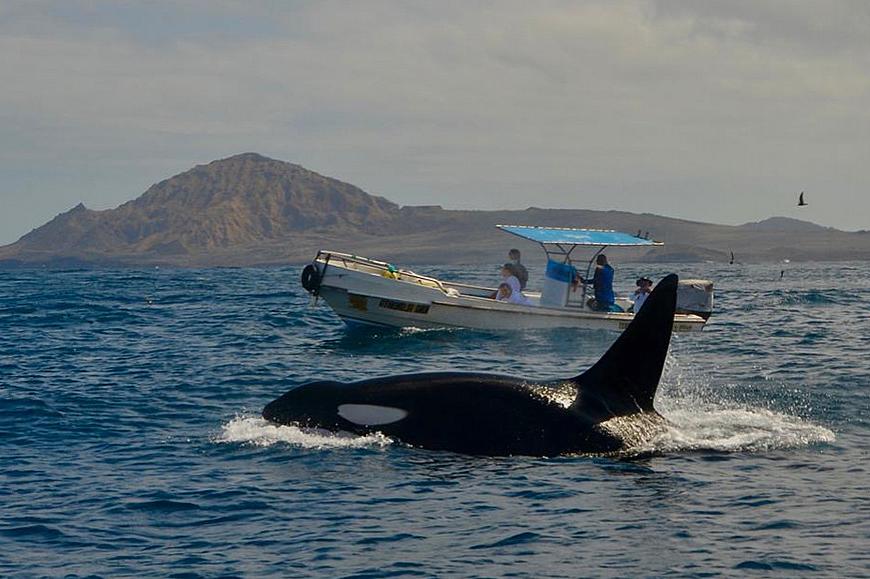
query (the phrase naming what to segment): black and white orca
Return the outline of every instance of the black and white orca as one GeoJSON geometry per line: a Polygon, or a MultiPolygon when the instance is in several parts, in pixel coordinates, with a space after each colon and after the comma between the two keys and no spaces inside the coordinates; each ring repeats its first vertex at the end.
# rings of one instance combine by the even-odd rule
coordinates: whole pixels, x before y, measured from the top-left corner
{"type": "Polygon", "coordinates": [[[551,456],[568,453],[615,454],[664,429],[666,421],[654,409],[653,402],[670,344],[678,278],[672,274],[661,280],[635,318],[597,363],[577,377],[543,382],[530,379],[479,373],[446,372],[399,375],[346,383],[323,381],[296,387],[264,407],[262,417],[274,423],[364,434],[378,432],[415,447],[478,455],[518,455],[551,456]]]}

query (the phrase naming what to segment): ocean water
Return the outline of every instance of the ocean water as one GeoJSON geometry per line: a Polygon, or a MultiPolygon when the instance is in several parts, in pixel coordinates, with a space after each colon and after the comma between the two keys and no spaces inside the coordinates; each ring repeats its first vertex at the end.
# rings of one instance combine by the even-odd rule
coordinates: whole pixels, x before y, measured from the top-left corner
{"type": "MultiPolygon", "coordinates": [[[[615,336],[602,332],[348,331],[323,303],[313,308],[298,282],[299,268],[276,269],[0,271],[0,576],[134,577],[551,577],[870,576],[870,493],[868,489],[868,421],[870,378],[870,263],[837,264],[680,265],[677,273],[716,280],[716,312],[704,333],[675,337],[655,405],[672,422],[667,432],[630,460],[583,456],[484,458],[413,449],[379,436],[353,437],[269,425],[258,417],[263,405],[292,387],[317,379],[351,380],[395,373],[455,369],[504,373],[549,379],[577,374],[600,356],[615,336]]],[[[438,276],[488,281],[494,266],[414,268],[438,276]]],[[[616,264],[622,290],[639,274],[660,278],[670,267],[616,264]]]]}

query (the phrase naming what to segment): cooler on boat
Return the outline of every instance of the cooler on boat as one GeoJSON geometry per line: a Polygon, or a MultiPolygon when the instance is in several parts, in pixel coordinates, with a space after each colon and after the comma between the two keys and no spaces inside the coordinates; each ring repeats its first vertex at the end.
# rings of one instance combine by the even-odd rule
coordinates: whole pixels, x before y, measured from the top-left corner
{"type": "Polygon", "coordinates": [[[551,307],[565,307],[567,303],[569,294],[576,270],[572,265],[555,261],[550,259],[547,263],[540,301],[540,306],[551,307]]]}

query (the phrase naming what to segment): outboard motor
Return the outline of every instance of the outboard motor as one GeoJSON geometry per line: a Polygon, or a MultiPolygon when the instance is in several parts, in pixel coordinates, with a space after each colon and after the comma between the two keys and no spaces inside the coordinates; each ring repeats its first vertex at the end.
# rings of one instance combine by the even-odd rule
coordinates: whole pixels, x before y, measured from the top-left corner
{"type": "Polygon", "coordinates": [[[713,309],[713,282],[708,280],[694,279],[680,279],[679,282],[677,292],[676,313],[699,315],[705,320],[709,319],[713,309]]]}

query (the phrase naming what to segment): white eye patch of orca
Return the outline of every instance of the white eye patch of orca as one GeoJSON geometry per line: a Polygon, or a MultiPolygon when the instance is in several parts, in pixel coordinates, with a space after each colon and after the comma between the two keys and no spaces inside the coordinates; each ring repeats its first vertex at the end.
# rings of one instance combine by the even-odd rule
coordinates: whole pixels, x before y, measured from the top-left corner
{"type": "Polygon", "coordinates": [[[371,426],[388,424],[400,421],[408,415],[408,412],[399,408],[383,406],[363,404],[343,404],[338,406],[337,411],[338,415],[352,423],[360,425],[371,426]]]}

